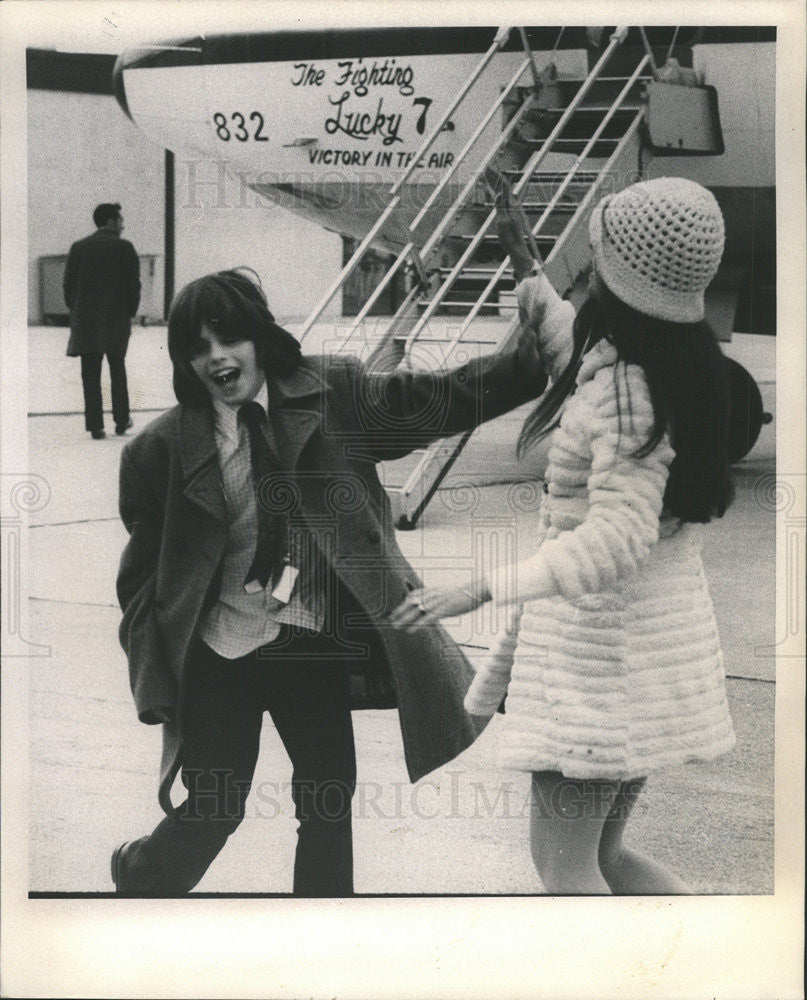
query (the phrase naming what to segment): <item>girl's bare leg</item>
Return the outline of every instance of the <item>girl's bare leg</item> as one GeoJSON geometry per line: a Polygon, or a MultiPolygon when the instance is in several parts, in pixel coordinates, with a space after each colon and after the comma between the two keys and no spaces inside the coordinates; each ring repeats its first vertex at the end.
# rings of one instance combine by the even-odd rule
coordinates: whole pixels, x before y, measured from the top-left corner
{"type": "Polygon", "coordinates": [[[618,781],[568,779],[557,772],[533,772],[531,815],[531,846],[534,863],[547,894],[610,894],[611,890],[600,869],[598,855],[604,823],[609,815],[620,786],[618,781]]]}
{"type": "Polygon", "coordinates": [[[690,890],[685,883],[660,863],[634,849],[628,848],[623,844],[623,834],[633,807],[645,784],[646,779],[640,778],[621,783],[610,812],[603,826],[599,850],[599,867],[613,894],[690,894],[690,890]]]}

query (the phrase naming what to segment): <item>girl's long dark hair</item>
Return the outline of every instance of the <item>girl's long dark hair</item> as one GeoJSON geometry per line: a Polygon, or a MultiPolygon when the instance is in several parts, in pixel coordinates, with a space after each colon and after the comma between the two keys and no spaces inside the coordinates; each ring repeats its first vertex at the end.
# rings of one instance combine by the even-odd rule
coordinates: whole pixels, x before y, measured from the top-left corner
{"type": "Polygon", "coordinates": [[[299,366],[302,357],[300,344],[292,334],[276,324],[258,280],[249,276],[250,268],[237,268],[232,270],[217,272],[192,281],[178,293],[171,306],[168,322],[168,347],[174,370],[173,383],[175,394],[180,403],[197,407],[210,405],[210,396],[191,368],[189,361],[194,343],[198,339],[202,325],[207,324],[223,336],[233,339],[249,339],[255,344],[257,364],[266,372],[286,376],[299,366]]]}
{"type": "MultiPolygon", "coordinates": [[[[648,438],[634,454],[638,459],[651,453],[668,431],[675,454],[664,495],[664,508],[684,521],[703,522],[722,516],[732,499],[728,457],[729,388],[727,362],[710,327],[704,322],[683,324],[652,318],[627,306],[601,283],[599,291],[582,305],[573,328],[573,354],[569,364],[525,421],[517,445],[521,455],[557,425],[562,404],[574,392],[576,376],[584,353],[601,338],[615,345],[619,363],[639,365],[644,371],[654,412],[654,422],[648,438]]],[[[630,414],[630,400],[619,401],[620,417],[630,414]]]]}

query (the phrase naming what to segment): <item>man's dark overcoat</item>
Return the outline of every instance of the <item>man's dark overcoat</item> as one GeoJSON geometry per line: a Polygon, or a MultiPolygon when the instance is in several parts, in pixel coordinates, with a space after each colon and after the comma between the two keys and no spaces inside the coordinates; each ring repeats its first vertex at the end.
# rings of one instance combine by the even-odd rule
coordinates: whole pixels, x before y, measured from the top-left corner
{"type": "Polygon", "coordinates": [[[66,354],[72,357],[93,353],[99,353],[125,356],[131,332],[131,320],[137,312],[141,292],[139,259],[132,244],[112,231],[102,228],[71,246],[66,265],[63,284],[65,301],[70,311],[70,334],[66,354]]]}
{"type": "MultiPolygon", "coordinates": [[[[370,374],[358,360],[345,357],[309,357],[290,377],[273,380],[278,401],[274,418],[282,464],[290,472],[293,513],[304,521],[341,586],[347,589],[369,627],[355,632],[360,652],[351,667],[366,682],[353,707],[390,707],[389,691],[397,704],[409,777],[414,781],[458,755],[479,733],[461,704],[473,671],[465,657],[440,626],[408,633],[385,625],[384,618],[420,582],[397,545],[389,499],[377,475],[376,462],[398,458],[430,440],[472,427],[538,395],[547,378],[513,352],[438,374],[397,371],[385,376],[370,374]]],[[[124,613],[119,634],[129,662],[130,681],[139,718],[146,723],[164,722],[160,802],[167,813],[171,811],[169,792],[178,768],[181,743],[183,668],[192,637],[206,609],[216,600],[228,526],[215,440],[212,409],[178,405],[157,418],[123,448],[120,473],[120,511],[130,536],[119,566],[118,595],[124,613]]]]}

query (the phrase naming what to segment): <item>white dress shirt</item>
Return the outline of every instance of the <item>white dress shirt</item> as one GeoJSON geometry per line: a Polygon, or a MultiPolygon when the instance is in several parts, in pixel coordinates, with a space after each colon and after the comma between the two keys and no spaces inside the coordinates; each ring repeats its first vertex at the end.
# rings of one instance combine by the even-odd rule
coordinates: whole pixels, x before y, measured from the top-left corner
{"type": "MultiPolygon", "coordinates": [[[[248,428],[238,418],[238,409],[213,399],[215,418],[215,438],[229,524],[228,537],[223,560],[221,586],[218,600],[202,620],[199,633],[204,642],[223,658],[232,659],[245,655],[276,638],[283,623],[317,631],[322,628],[323,616],[321,608],[313,610],[302,604],[295,589],[288,604],[282,604],[273,597],[271,584],[264,590],[249,595],[244,589],[244,582],[253,560],[257,535],[257,505],[252,471],[248,428]]],[[[255,398],[268,415],[268,390],[265,382],[255,398]]],[[[273,440],[271,421],[267,421],[268,439],[273,440]]]]}

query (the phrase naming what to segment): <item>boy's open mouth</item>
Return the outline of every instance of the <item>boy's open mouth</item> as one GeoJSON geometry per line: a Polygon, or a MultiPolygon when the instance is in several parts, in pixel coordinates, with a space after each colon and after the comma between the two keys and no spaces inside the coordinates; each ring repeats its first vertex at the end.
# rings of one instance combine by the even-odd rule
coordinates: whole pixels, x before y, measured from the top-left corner
{"type": "Polygon", "coordinates": [[[221,387],[225,386],[238,378],[240,371],[238,368],[231,368],[218,372],[211,376],[212,380],[221,387]]]}

